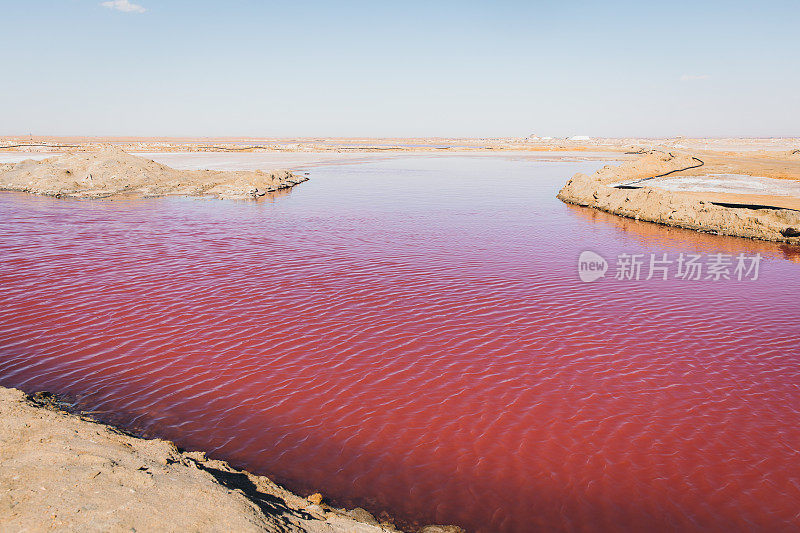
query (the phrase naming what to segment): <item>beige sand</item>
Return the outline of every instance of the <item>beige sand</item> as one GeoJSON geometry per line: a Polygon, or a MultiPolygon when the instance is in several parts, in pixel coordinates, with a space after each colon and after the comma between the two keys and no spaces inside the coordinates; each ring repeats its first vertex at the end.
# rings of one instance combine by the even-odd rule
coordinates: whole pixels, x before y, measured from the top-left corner
{"type": "Polygon", "coordinates": [[[97,151],[110,143],[127,151],[162,152],[335,152],[349,153],[372,152],[480,152],[511,151],[556,152],[560,151],[621,152],[651,149],[697,151],[733,151],[757,153],[796,150],[800,147],[800,138],[748,138],[710,139],[677,137],[657,139],[648,138],[567,138],[539,137],[533,135],[526,137],[457,138],[453,137],[423,138],[270,138],[242,137],[202,138],[114,137],[76,137],[9,136],[0,138],[0,152],[11,150],[38,152],[73,150],[80,151],[97,151]]]}
{"type": "Polygon", "coordinates": [[[733,173],[784,179],[800,179],[800,162],[793,158],[793,153],[765,154],[725,154],[704,152],[693,155],[676,152],[651,151],[617,167],[607,166],[592,175],[577,174],[558,192],[558,197],[565,202],[591,207],[625,217],[712,233],[795,244],[800,244],[800,199],[783,196],[703,192],[682,192],[668,191],[649,186],[647,181],[638,183],[639,189],[619,189],[611,185],[666,174],[684,176],[733,173]]]}
{"type": "MultiPolygon", "coordinates": [[[[397,531],[390,523],[381,524],[364,509],[346,511],[327,506],[319,493],[304,499],[280,487],[264,477],[233,469],[227,463],[207,458],[202,452],[180,452],[171,442],[137,438],[87,418],[61,411],[50,396],[29,397],[19,390],[0,387],[0,531],[191,531],[373,533],[397,531]]],[[[462,529],[452,526],[428,526],[420,530],[426,533],[459,533],[462,529]]]]}
{"type": "Polygon", "coordinates": [[[204,196],[229,199],[251,199],[279,190],[289,188],[308,179],[285,170],[268,172],[260,171],[220,171],[198,170],[186,171],[176,170],[148,159],[128,154],[118,148],[108,147],[98,152],[69,153],[38,161],[27,160],[14,164],[0,164],[0,189],[61,197],[90,198],[105,198],[122,195],[158,196],[171,195],[204,196]]]}

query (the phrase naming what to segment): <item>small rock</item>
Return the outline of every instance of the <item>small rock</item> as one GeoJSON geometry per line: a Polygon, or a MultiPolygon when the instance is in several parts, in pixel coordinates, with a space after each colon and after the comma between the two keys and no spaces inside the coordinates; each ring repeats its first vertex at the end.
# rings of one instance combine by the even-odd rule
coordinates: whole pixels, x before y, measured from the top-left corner
{"type": "Polygon", "coordinates": [[[362,508],[356,508],[346,512],[346,514],[352,518],[360,522],[372,525],[379,525],[379,521],[369,512],[362,508]]]}
{"type": "Polygon", "coordinates": [[[420,529],[417,533],[465,533],[465,530],[457,526],[451,525],[428,525],[420,529]]]}
{"type": "Polygon", "coordinates": [[[307,497],[307,500],[313,504],[318,505],[320,505],[324,499],[321,493],[313,493],[307,497]]]}
{"type": "Polygon", "coordinates": [[[312,504],[304,508],[304,511],[320,519],[325,519],[325,511],[320,505],[312,504]]]}
{"type": "Polygon", "coordinates": [[[781,234],[785,237],[796,237],[800,236],[800,229],[795,228],[791,227],[788,227],[782,231],[781,230],[781,234]]]}

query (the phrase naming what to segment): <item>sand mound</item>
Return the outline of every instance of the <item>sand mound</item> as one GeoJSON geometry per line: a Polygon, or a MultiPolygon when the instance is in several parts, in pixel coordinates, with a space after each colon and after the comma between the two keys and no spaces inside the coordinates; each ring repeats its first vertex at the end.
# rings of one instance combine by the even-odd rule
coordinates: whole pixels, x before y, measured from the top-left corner
{"type": "Polygon", "coordinates": [[[609,181],[618,180],[621,175],[629,179],[642,179],[674,172],[703,165],[701,161],[688,154],[676,152],[667,152],[655,150],[636,152],[642,156],[634,160],[627,161],[618,166],[607,165],[596,173],[596,177],[603,181],[609,181]]]}
{"type": "MultiPolygon", "coordinates": [[[[558,193],[558,198],[568,203],[590,207],[629,218],[707,232],[734,236],[800,244],[800,212],[784,206],[790,202],[784,198],[733,194],[674,192],[647,186],[649,178],[687,171],[696,171],[704,163],[698,158],[687,155],[661,152],[650,152],[637,159],[618,166],[607,166],[590,176],[581,173],[574,175],[558,193]],[[622,182],[640,187],[633,189],[620,189],[611,185],[622,182]]],[[[737,169],[732,166],[725,166],[733,172],[737,169]]]]}
{"type": "MultiPolygon", "coordinates": [[[[206,458],[202,452],[181,452],[170,442],[137,438],[120,432],[111,427],[59,410],[51,403],[33,400],[20,391],[0,387],[0,488],[0,531],[239,531],[355,533],[383,533],[397,531],[389,524],[381,524],[363,509],[348,511],[332,508],[321,502],[320,495],[303,498],[281,488],[267,478],[232,469],[227,463],[206,458]]],[[[462,530],[452,527],[428,526],[430,533],[450,533],[462,530]]]]}
{"type": "Polygon", "coordinates": [[[67,154],[39,161],[27,160],[14,164],[0,165],[0,189],[26,192],[60,197],[99,198],[121,195],[161,196],[166,195],[210,196],[220,198],[242,199],[262,196],[267,193],[291,187],[308,179],[283,170],[270,172],[258,171],[179,171],[145,158],[134,156],[116,148],[109,148],[99,152],[84,152],[67,154]]]}

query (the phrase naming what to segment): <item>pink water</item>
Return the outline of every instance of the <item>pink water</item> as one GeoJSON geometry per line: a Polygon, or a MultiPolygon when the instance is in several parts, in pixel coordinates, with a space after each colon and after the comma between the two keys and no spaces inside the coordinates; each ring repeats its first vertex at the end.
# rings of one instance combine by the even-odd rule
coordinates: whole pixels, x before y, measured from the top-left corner
{"type": "Polygon", "coordinates": [[[97,417],[149,435],[159,435],[271,477],[297,491],[321,491],[336,504],[388,512],[404,523],[456,523],[471,531],[790,530],[800,528],[800,265],[792,248],[698,234],[620,219],[560,203],[553,198],[561,183],[575,171],[590,171],[603,163],[546,163],[498,158],[421,157],[314,169],[310,180],[284,196],[257,203],[171,199],[116,201],[67,201],[16,194],[0,194],[0,385],[63,393],[97,417]],[[761,253],[764,257],[758,281],[578,281],[576,263],[579,253],[589,248],[611,259],[619,253],[761,253]]]}

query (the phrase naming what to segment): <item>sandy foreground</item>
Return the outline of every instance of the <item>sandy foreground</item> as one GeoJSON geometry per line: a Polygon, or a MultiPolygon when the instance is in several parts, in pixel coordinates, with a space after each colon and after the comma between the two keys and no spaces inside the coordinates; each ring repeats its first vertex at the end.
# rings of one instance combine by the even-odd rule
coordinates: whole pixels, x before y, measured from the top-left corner
{"type": "MultiPolygon", "coordinates": [[[[280,487],[264,477],[233,469],[225,462],[207,458],[204,453],[179,451],[172,442],[138,438],[88,418],[61,410],[50,395],[28,396],[19,390],[0,387],[0,531],[191,531],[375,533],[399,531],[390,523],[380,523],[363,508],[347,511],[327,506],[319,494],[303,498],[280,487]]],[[[462,529],[452,526],[425,526],[420,533],[459,533],[462,529]]]]}

